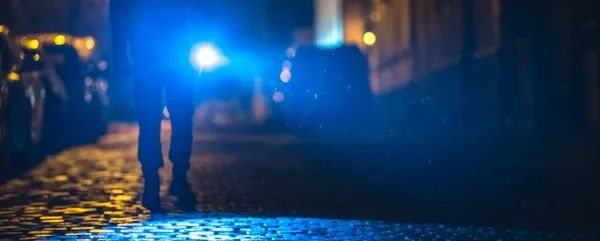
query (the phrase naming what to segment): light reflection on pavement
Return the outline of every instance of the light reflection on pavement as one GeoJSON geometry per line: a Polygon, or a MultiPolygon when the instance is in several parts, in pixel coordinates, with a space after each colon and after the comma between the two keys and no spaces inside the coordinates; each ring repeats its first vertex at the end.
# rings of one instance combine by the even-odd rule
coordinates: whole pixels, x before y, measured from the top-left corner
{"type": "MultiPolygon", "coordinates": [[[[365,187],[343,183],[328,176],[314,165],[305,163],[301,156],[287,153],[276,153],[279,146],[292,140],[286,136],[238,138],[234,136],[230,140],[243,139],[247,142],[262,142],[251,150],[196,151],[193,158],[191,175],[192,186],[199,198],[198,209],[202,212],[191,214],[178,214],[171,197],[166,197],[170,167],[168,160],[162,172],[164,204],[174,214],[164,215],[151,215],[142,208],[138,199],[142,189],[141,171],[136,160],[135,128],[125,128],[103,138],[99,144],[74,148],[51,157],[23,178],[12,180],[0,187],[0,240],[56,238],[57,239],[164,240],[195,239],[210,240],[492,240],[584,240],[552,233],[473,227],[450,227],[434,224],[412,224],[378,221],[348,220],[321,218],[305,218],[303,214],[330,216],[329,211],[337,212],[356,211],[358,206],[341,206],[345,199],[369,204],[369,190],[365,187]],[[241,158],[251,151],[254,158],[241,158]]],[[[216,137],[205,134],[197,134],[198,143],[216,137]]],[[[367,213],[378,208],[371,205],[364,208],[367,213]]]]}

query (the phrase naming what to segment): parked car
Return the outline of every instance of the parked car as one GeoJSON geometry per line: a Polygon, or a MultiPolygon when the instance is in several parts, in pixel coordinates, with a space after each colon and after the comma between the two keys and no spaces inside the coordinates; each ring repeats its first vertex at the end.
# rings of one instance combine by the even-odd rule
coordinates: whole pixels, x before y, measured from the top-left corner
{"type": "Polygon", "coordinates": [[[14,77],[12,73],[16,70],[20,63],[19,54],[11,43],[8,33],[8,28],[4,26],[0,25],[0,180],[4,180],[10,173],[12,161],[11,156],[11,145],[9,133],[9,110],[8,106],[9,90],[9,77],[14,77]]]}
{"type": "Polygon", "coordinates": [[[42,131],[44,124],[44,120],[45,88],[40,77],[42,71],[35,65],[31,65],[24,52],[16,45],[6,29],[6,27],[2,27],[2,34],[0,39],[0,43],[2,50],[2,73],[0,81],[1,96],[0,111],[1,138],[0,142],[2,153],[2,162],[4,171],[9,173],[17,167],[23,167],[29,164],[34,164],[44,156],[42,145],[44,137],[42,131]]]}
{"type": "Polygon", "coordinates": [[[47,33],[18,36],[21,45],[25,48],[32,50],[42,49],[48,56],[57,74],[63,80],[68,99],[65,108],[65,118],[63,124],[69,127],[64,130],[65,136],[72,138],[70,143],[93,142],[106,131],[106,125],[104,113],[108,105],[107,82],[103,71],[99,71],[103,61],[95,62],[95,40],[90,37],[78,37],[70,35],[57,33],[47,33]]]}
{"type": "Polygon", "coordinates": [[[286,116],[287,123],[298,132],[306,133],[327,131],[336,132],[346,132],[351,129],[364,128],[372,124],[372,106],[373,96],[370,90],[368,63],[367,58],[357,46],[344,46],[333,49],[321,49],[315,46],[304,46],[297,49],[294,56],[285,64],[280,78],[283,83],[278,88],[277,95],[274,94],[274,100],[279,103],[286,116]]]}
{"type": "Polygon", "coordinates": [[[44,91],[42,112],[43,120],[38,128],[40,136],[40,147],[42,152],[46,154],[55,153],[61,150],[69,145],[68,140],[64,138],[64,131],[69,128],[66,121],[67,115],[66,109],[68,102],[68,95],[66,88],[62,79],[56,71],[55,67],[48,54],[42,49],[38,49],[34,50],[30,49],[22,48],[23,58],[20,69],[26,76],[30,76],[42,85],[44,91]]]}

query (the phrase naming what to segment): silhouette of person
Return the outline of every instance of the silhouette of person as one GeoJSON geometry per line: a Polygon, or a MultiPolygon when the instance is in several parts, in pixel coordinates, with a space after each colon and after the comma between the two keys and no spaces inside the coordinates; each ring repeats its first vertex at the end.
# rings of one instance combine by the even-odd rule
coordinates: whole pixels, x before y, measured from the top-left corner
{"type": "Polygon", "coordinates": [[[118,75],[132,77],[135,90],[135,104],[139,125],[138,158],[141,164],[145,184],[141,204],[152,212],[164,212],[160,197],[160,183],[159,170],[164,163],[161,145],[161,124],[163,117],[163,93],[166,101],[172,128],[170,148],[168,157],[173,164],[172,173],[173,177],[169,192],[177,198],[177,206],[183,210],[191,211],[195,209],[196,199],[190,188],[187,177],[192,149],[193,137],[194,89],[190,77],[195,74],[191,67],[186,68],[187,58],[185,46],[185,37],[192,31],[188,27],[190,22],[189,15],[198,16],[198,12],[189,13],[188,11],[202,11],[201,1],[177,0],[111,0],[109,9],[112,35],[113,67],[118,75]]]}

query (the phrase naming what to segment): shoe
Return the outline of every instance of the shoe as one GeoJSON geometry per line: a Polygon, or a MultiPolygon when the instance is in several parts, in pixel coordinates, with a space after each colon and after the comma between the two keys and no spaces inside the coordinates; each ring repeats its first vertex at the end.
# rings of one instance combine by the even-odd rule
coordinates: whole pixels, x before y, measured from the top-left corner
{"type": "Polygon", "coordinates": [[[161,203],[160,197],[159,195],[153,196],[155,195],[146,195],[144,194],[142,198],[142,206],[145,208],[153,214],[162,214],[167,212],[163,207],[161,203]]]}
{"type": "Polygon", "coordinates": [[[143,194],[142,197],[142,206],[149,210],[152,213],[164,213],[167,211],[163,207],[161,203],[160,192],[160,179],[157,171],[150,173],[144,173],[144,177],[145,181],[143,194]]]}
{"type": "Polygon", "coordinates": [[[197,200],[195,195],[192,191],[189,183],[185,175],[180,175],[178,176],[174,175],[169,189],[169,193],[177,198],[175,205],[183,211],[186,212],[195,212],[196,208],[197,200]]]}
{"type": "Polygon", "coordinates": [[[190,191],[189,192],[183,193],[177,196],[177,200],[175,204],[176,206],[184,212],[197,212],[196,208],[197,200],[194,193],[190,191]]]}

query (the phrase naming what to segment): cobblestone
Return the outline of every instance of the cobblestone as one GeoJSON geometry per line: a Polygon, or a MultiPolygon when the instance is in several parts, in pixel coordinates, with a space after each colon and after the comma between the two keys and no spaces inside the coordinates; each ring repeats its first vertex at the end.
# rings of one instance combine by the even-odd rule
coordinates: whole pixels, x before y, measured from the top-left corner
{"type": "Polygon", "coordinates": [[[199,199],[198,213],[179,213],[166,189],[170,180],[170,166],[168,162],[162,171],[164,204],[171,214],[163,215],[151,215],[141,207],[139,200],[142,184],[140,167],[135,158],[136,150],[134,134],[111,134],[97,145],[78,147],[51,157],[23,178],[11,180],[0,187],[0,240],[36,240],[40,239],[59,240],[101,239],[110,240],[374,240],[598,240],[588,237],[566,236],[557,233],[477,227],[452,227],[436,224],[413,224],[357,219],[362,214],[377,211],[376,205],[364,206],[365,203],[375,203],[367,187],[341,180],[320,169],[318,163],[305,160],[302,155],[281,151],[281,144],[290,138],[253,138],[252,143],[261,140],[261,144],[229,151],[225,148],[213,148],[197,148],[194,154],[190,176],[192,186],[199,199]],[[355,219],[324,218],[347,212],[355,214],[355,219]]]}

